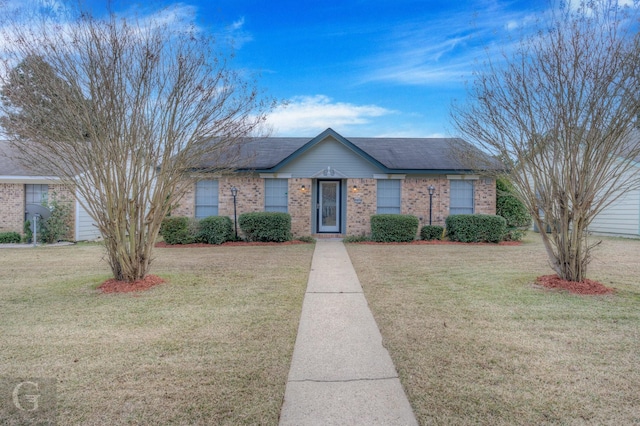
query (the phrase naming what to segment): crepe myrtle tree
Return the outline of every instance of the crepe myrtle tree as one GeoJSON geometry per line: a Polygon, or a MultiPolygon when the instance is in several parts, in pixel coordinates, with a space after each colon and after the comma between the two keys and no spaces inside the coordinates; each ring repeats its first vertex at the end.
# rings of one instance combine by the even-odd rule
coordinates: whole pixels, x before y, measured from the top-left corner
{"type": "Polygon", "coordinates": [[[600,241],[589,240],[587,230],[596,215],[627,191],[638,186],[638,160],[640,156],[640,136],[637,132],[637,118],[640,111],[640,51],[636,5],[627,8],[612,1],[594,1],[572,6],[569,2],[554,9],[550,16],[545,16],[529,36],[523,36],[515,49],[497,58],[489,58],[476,72],[465,103],[454,103],[451,116],[457,130],[466,138],[502,160],[518,196],[527,207],[541,234],[553,270],[564,280],[581,281],[585,278],[592,250],[600,241]]]}
{"type": "Polygon", "coordinates": [[[237,160],[237,142],[245,136],[258,134],[267,112],[274,106],[256,88],[254,80],[247,80],[229,67],[230,56],[211,39],[193,28],[176,28],[159,19],[129,19],[110,14],[104,19],[79,11],[70,21],[60,25],[48,16],[26,27],[17,20],[3,27],[2,43],[9,48],[3,59],[0,72],[2,125],[26,165],[36,166],[38,172],[59,177],[76,189],[104,238],[108,261],[115,279],[131,282],[143,278],[149,272],[154,244],[162,221],[190,183],[188,171],[197,167],[204,158],[223,169],[237,160]]]}

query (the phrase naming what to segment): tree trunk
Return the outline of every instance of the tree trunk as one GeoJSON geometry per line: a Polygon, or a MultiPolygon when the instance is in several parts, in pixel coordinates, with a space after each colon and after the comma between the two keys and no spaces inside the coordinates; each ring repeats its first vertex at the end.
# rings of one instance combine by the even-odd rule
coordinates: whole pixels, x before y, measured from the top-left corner
{"type": "Polygon", "coordinates": [[[586,229],[580,222],[576,223],[565,223],[558,221],[549,225],[551,232],[546,234],[546,225],[540,218],[536,218],[536,224],[541,231],[542,239],[549,257],[551,266],[560,278],[569,281],[581,282],[585,279],[589,260],[590,247],[588,245],[586,229]]]}

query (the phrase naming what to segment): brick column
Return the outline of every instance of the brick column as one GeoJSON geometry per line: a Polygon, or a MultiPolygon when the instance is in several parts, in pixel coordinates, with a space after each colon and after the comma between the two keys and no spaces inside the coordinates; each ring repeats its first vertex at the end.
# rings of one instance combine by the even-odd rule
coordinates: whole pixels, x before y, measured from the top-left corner
{"type": "Polygon", "coordinates": [[[311,218],[312,216],[312,179],[308,178],[290,178],[288,184],[288,211],[291,216],[292,226],[292,233],[294,237],[307,236],[313,233],[311,228],[312,224],[311,218]],[[306,190],[301,190],[303,184],[306,190]]]}
{"type": "Polygon", "coordinates": [[[371,230],[370,227],[370,216],[376,214],[377,206],[377,183],[376,179],[369,179],[362,178],[358,179],[347,179],[347,224],[346,235],[369,235],[371,230]],[[357,185],[357,191],[353,191],[353,185],[357,185]]]}

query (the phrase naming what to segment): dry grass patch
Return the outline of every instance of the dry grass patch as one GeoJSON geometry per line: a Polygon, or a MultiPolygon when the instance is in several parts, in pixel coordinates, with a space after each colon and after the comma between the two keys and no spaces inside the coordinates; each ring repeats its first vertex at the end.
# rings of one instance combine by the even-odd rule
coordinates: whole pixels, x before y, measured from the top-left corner
{"type": "Polygon", "coordinates": [[[101,248],[96,245],[29,249],[3,249],[0,253],[0,334],[4,343],[0,347],[0,377],[36,377],[57,379],[58,424],[204,424],[277,424],[282,401],[314,245],[271,247],[221,247],[189,249],[157,249],[153,272],[170,281],[142,293],[102,294],[95,288],[110,276],[101,248]]]}
{"type": "Polygon", "coordinates": [[[534,284],[536,276],[551,273],[544,249],[537,235],[533,234],[519,247],[485,246],[390,246],[348,245],[348,250],[376,319],[420,423],[456,425],[473,424],[640,424],[640,241],[607,238],[595,252],[589,277],[617,289],[616,294],[603,296],[583,296],[545,289],[534,284]]]}

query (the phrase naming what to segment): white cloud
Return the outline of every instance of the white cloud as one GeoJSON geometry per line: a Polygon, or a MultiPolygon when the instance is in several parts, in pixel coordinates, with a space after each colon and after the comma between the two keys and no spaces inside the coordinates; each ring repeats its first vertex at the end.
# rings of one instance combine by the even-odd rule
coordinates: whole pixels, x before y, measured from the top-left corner
{"type": "Polygon", "coordinates": [[[273,128],[275,134],[282,136],[306,136],[316,134],[330,127],[343,132],[352,127],[370,124],[372,119],[396,113],[394,111],[375,105],[357,105],[349,103],[335,102],[330,98],[324,95],[317,95],[313,96],[296,96],[288,104],[279,107],[268,116],[267,125],[273,128]]]}
{"type": "Polygon", "coordinates": [[[531,10],[516,12],[503,9],[497,2],[478,2],[475,10],[460,9],[447,11],[447,15],[436,15],[427,20],[421,19],[414,22],[406,22],[384,35],[379,44],[380,48],[379,53],[364,60],[363,67],[367,69],[361,82],[383,81],[405,85],[438,86],[459,86],[465,78],[469,78],[476,62],[485,58],[485,47],[497,42],[503,47],[508,47],[505,43],[511,37],[510,32],[516,30],[526,30],[539,16],[531,10]]]}
{"type": "Polygon", "coordinates": [[[217,38],[226,40],[228,42],[236,49],[240,49],[243,45],[253,40],[253,36],[248,32],[244,29],[245,23],[245,17],[240,17],[239,19],[233,22],[225,28],[223,32],[217,35],[217,38]]]}
{"type": "Polygon", "coordinates": [[[245,22],[245,18],[243,17],[240,18],[240,19],[234,22],[230,25],[230,29],[233,30],[239,30],[243,27],[245,22]]]}
{"type": "Polygon", "coordinates": [[[508,21],[505,27],[508,31],[511,31],[516,29],[520,26],[518,22],[514,20],[509,20],[511,21],[508,21]]]}

